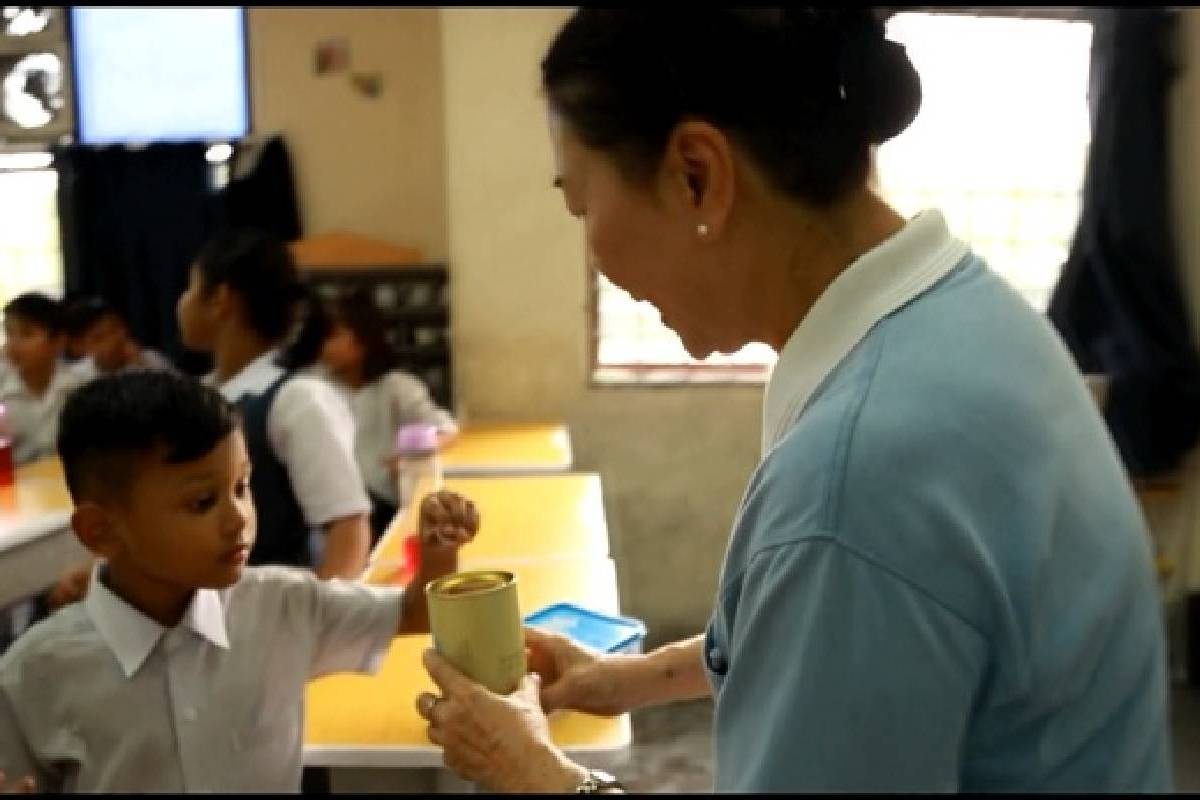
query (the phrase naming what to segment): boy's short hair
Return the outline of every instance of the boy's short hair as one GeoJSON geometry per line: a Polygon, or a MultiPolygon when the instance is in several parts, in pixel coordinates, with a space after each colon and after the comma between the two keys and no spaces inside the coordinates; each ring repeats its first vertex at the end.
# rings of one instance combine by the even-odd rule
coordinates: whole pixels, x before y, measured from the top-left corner
{"type": "Polygon", "coordinates": [[[69,335],[75,337],[81,336],[97,322],[108,316],[113,316],[124,324],[124,317],[101,297],[95,296],[87,296],[72,301],[66,304],[64,312],[64,328],[69,335]]]}
{"type": "Polygon", "coordinates": [[[3,311],[6,317],[16,317],[44,328],[54,334],[64,331],[64,316],[62,306],[59,302],[44,294],[37,292],[28,292],[16,296],[4,306],[3,311]]]}
{"type": "Polygon", "coordinates": [[[138,458],[158,452],[165,463],[181,463],[201,458],[211,451],[240,424],[235,410],[220,394],[191,377],[165,371],[143,371],[139,370],[98,377],[73,392],[66,401],[60,420],[57,448],[63,464],[68,487],[74,501],[123,496],[132,482],[138,458]]]}

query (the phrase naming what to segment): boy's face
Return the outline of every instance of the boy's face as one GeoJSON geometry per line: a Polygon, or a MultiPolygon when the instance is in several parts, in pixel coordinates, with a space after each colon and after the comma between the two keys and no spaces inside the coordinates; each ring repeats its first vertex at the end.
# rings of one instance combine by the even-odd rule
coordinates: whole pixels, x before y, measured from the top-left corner
{"type": "Polygon", "coordinates": [[[191,462],[166,464],[158,454],[145,456],[123,499],[105,505],[109,528],[102,533],[104,541],[93,548],[112,562],[123,561],[124,573],[138,575],[141,580],[175,589],[222,588],[238,582],[255,539],[256,517],[248,482],[250,466],[242,432],[236,429],[206,455],[191,462]]]}
{"type": "Polygon", "coordinates": [[[124,324],[114,315],[108,313],[94,322],[83,334],[84,352],[92,357],[99,371],[107,373],[118,370],[125,366],[126,348],[128,337],[124,324]]]}
{"type": "Polygon", "coordinates": [[[37,372],[51,369],[61,354],[65,341],[64,334],[54,332],[39,323],[9,313],[4,318],[5,340],[5,355],[20,373],[37,372]]]}

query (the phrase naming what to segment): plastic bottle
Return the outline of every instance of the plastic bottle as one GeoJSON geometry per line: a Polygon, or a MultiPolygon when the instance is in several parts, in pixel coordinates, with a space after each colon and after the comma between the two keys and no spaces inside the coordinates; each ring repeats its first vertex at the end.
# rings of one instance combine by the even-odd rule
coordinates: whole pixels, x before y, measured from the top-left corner
{"type": "Polygon", "coordinates": [[[438,431],[435,425],[413,424],[400,427],[397,433],[395,451],[398,458],[396,477],[397,481],[398,505],[402,508],[406,508],[418,498],[414,497],[418,485],[423,478],[428,479],[427,487],[431,490],[440,489],[442,482],[442,470],[438,447],[438,431]]]}
{"type": "Polygon", "coordinates": [[[13,442],[6,411],[5,406],[0,403],[0,487],[12,486],[15,482],[15,474],[13,454],[13,442]]]}

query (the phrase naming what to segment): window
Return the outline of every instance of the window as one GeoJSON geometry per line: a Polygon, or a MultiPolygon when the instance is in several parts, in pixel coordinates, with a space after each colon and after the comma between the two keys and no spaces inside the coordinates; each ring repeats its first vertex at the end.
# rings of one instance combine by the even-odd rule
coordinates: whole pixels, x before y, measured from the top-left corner
{"type": "Polygon", "coordinates": [[[0,230],[5,231],[0,238],[0,308],[16,295],[28,291],[40,291],[55,297],[61,297],[63,290],[63,271],[57,205],[58,174],[53,168],[50,154],[45,152],[22,152],[18,153],[0,153],[0,230]]]}
{"type": "MultiPolygon", "coordinates": [[[[904,44],[923,81],[922,112],[909,129],[877,150],[875,166],[879,190],[903,215],[910,216],[926,207],[942,210],[952,231],[967,242],[1036,308],[1044,311],[1067,252],[1078,216],[1089,134],[1087,91],[1092,25],[1080,21],[904,12],[888,20],[888,37],[904,44]]],[[[593,300],[594,317],[593,380],[599,384],[764,381],[776,357],[767,345],[752,343],[738,353],[694,361],[648,303],[638,302],[597,274],[593,300]]]]}

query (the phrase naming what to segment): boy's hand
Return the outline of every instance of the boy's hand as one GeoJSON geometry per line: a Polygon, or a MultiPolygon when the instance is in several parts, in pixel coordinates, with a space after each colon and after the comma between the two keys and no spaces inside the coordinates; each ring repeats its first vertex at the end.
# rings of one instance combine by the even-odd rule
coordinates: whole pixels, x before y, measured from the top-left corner
{"type": "Polygon", "coordinates": [[[475,504],[455,492],[442,490],[423,497],[419,508],[418,529],[420,552],[418,569],[404,597],[404,607],[397,632],[401,634],[429,631],[428,610],[424,590],[426,583],[458,571],[458,548],[474,539],[481,522],[475,504]]]}
{"type": "Polygon", "coordinates": [[[4,772],[0,770],[0,794],[11,794],[34,793],[36,789],[36,785],[33,777],[27,776],[17,782],[10,788],[7,784],[7,778],[4,772]]]}
{"type": "Polygon", "coordinates": [[[419,513],[418,533],[424,552],[431,548],[446,547],[456,549],[471,541],[477,533],[479,526],[479,515],[474,503],[457,493],[449,490],[441,490],[425,496],[422,500],[419,513]]]}

